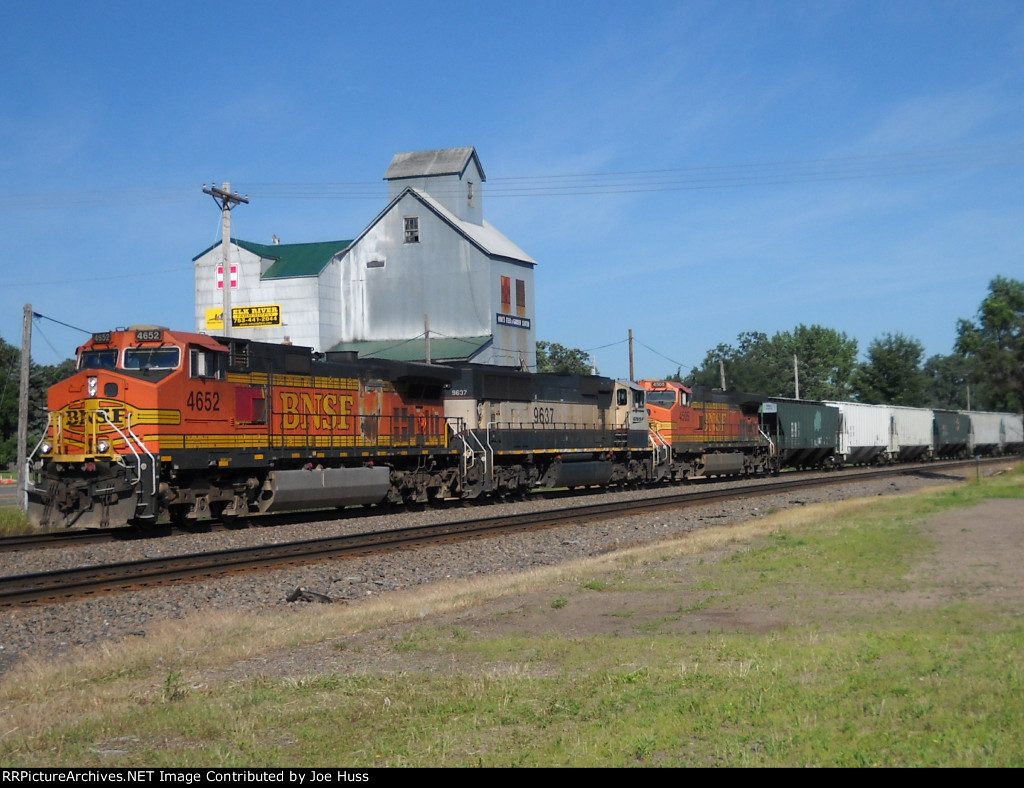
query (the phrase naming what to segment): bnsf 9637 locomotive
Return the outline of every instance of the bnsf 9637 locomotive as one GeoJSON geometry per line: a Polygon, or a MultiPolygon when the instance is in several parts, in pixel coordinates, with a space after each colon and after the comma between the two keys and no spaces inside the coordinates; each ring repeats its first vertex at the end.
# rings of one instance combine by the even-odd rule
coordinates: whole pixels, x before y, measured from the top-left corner
{"type": "Polygon", "coordinates": [[[543,375],[472,365],[458,367],[360,359],[348,354],[313,354],[309,348],[212,337],[148,326],[97,334],[78,351],[77,372],[49,390],[49,429],[34,455],[29,500],[29,518],[39,525],[90,526],[152,523],[165,517],[177,523],[207,517],[229,518],[282,510],[523,493],[536,487],[639,483],[657,478],[648,447],[648,426],[643,394],[635,385],[598,377],[543,375]]]}

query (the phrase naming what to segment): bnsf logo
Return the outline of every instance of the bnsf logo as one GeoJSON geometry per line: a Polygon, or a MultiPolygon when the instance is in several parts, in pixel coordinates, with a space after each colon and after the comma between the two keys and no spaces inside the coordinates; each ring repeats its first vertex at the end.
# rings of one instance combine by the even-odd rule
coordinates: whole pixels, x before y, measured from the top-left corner
{"type": "Polygon", "coordinates": [[[87,418],[92,420],[101,425],[109,422],[118,426],[124,426],[126,422],[125,418],[126,408],[119,407],[117,408],[104,408],[99,411],[87,411],[82,408],[68,408],[63,410],[63,417],[64,425],[71,428],[81,428],[87,424],[87,418]],[[106,415],[106,419],[99,415],[101,412],[106,415]]]}
{"type": "Polygon", "coordinates": [[[282,426],[284,430],[307,429],[338,431],[348,430],[350,426],[349,416],[353,414],[354,397],[350,395],[331,393],[310,393],[280,392],[280,403],[282,414],[282,426]]]}

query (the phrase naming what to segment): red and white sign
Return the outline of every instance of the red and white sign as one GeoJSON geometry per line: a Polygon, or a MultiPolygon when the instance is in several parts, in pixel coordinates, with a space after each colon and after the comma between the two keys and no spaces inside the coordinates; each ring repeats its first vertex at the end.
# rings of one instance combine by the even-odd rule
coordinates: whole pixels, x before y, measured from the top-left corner
{"type": "MultiPolygon", "coordinates": [[[[238,289],[238,275],[237,264],[231,264],[230,269],[230,285],[231,289],[238,289]]],[[[223,265],[217,265],[217,289],[223,289],[223,265]]]]}

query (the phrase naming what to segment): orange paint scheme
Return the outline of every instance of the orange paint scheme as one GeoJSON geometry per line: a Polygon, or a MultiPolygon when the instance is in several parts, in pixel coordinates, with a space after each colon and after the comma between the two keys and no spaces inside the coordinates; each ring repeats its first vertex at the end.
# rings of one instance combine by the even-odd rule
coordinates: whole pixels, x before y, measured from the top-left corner
{"type": "Polygon", "coordinates": [[[638,383],[648,390],[648,408],[651,419],[651,428],[675,448],[698,449],[761,443],[758,415],[754,413],[745,414],[739,405],[726,394],[718,392],[712,393],[705,389],[693,389],[675,381],[642,380],[638,383]]]}
{"type": "Polygon", "coordinates": [[[213,453],[281,449],[333,449],[343,453],[372,449],[386,452],[399,447],[444,447],[447,440],[443,407],[439,400],[418,402],[398,392],[390,381],[363,381],[342,370],[337,375],[324,375],[320,369],[309,374],[239,373],[230,371],[227,347],[208,336],[163,330],[155,331],[155,339],[139,341],[135,330],[109,332],[79,348],[83,368],[50,390],[48,402],[52,416],[48,435],[53,457],[73,461],[89,456],[146,452],[156,455],[190,448],[213,453]],[[178,352],[177,368],[125,369],[127,354],[171,353],[178,352]],[[110,359],[117,367],[90,366],[110,359]],[[195,369],[204,365],[209,374],[200,376],[195,369]],[[109,442],[109,449],[102,451],[102,440],[109,442]]]}

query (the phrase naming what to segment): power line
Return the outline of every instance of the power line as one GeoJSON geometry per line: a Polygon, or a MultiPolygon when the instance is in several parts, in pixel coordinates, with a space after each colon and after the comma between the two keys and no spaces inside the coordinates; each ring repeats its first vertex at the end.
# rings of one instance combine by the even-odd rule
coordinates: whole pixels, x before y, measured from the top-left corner
{"type": "MultiPolygon", "coordinates": [[[[486,198],[550,197],[746,188],[881,178],[910,177],[966,170],[1017,167],[1024,165],[1024,141],[1013,140],[995,143],[914,151],[893,151],[884,153],[670,168],[621,170],[495,177],[488,180],[486,198]]],[[[0,209],[48,209],[121,205],[139,200],[189,203],[194,186],[174,185],[161,187],[120,187],[108,189],[72,190],[0,194],[0,209]]],[[[388,185],[379,181],[293,182],[246,182],[244,191],[263,200],[380,200],[386,197],[388,185]]],[[[439,197],[461,195],[461,185],[447,194],[432,186],[431,193],[439,197]]]]}
{"type": "Polygon", "coordinates": [[[157,275],[175,273],[183,271],[194,271],[194,266],[189,266],[150,271],[144,271],[117,275],[99,276],[90,276],[78,279],[62,279],[58,282],[50,280],[15,282],[4,282],[4,288],[19,287],[28,287],[49,286],[57,284],[66,284],[89,283],[139,277],[150,277],[157,275]]]}
{"type": "Polygon", "coordinates": [[[79,328],[55,319],[41,314],[37,312],[33,312],[33,318],[37,320],[46,320],[71,329],[79,331],[83,333],[91,335],[93,332],[85,329],[79,328]]]}

